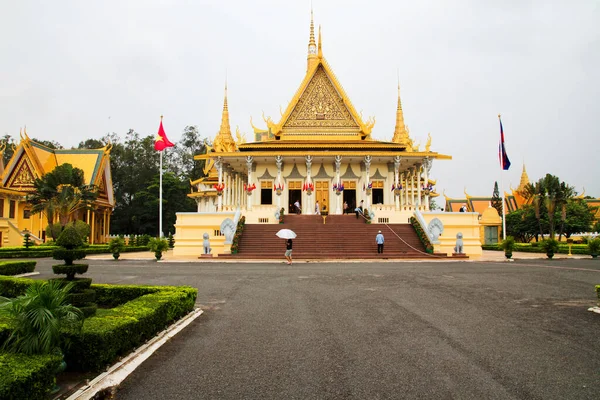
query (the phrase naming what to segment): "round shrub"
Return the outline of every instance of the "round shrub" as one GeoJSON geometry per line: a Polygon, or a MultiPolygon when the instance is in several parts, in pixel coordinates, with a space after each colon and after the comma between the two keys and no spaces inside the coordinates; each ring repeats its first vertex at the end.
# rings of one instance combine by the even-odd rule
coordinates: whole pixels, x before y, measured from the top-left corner
{"type": "Polygon", "coordinates": [[[61,282],[64,284],[71,283],[73,284],[73,288],[71,292],[71,293],[83,291],[90,288],[92,282],[92,278],[75,278],[72,280],[68,281],[64,278],[50,278],[52,279],[48,279],[48,281],[56,281],[61,282]]]}
{"type": "Polygon", "coordinates": [[[84,249],[71,249],[59,248],[54,250],[52,254],[54,259],[59,260],[64,260],[66,265],[72,265],[74,260],[85,259],[86,253],[84,249]]]}
{"type": "Polygon", "coordinates": [[[87,272],[88,268],[88,264],[79,264],[65,265],[62,264],[58,265],[53,265],[52,268],[54,273],[58,275],[63,274],[67,275],[67,280],[73,280],[76,274],[83,274],[87,272]]]}
{"type": "Polygon", "coordinates": [[[74,226],[71,224],[66,226],[57,239],[56,244],[63,247],[67,249],[74,249],[83,245],[83,241],[81,235],[74,226]]]}

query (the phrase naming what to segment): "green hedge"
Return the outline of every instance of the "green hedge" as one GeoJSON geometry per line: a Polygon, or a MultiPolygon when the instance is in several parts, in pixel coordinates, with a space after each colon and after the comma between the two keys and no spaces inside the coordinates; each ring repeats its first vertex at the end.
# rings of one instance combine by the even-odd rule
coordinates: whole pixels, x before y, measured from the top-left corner
{"type": "MultiPolygon", "coordinates": [[[[121,303],[121,305],[111,309],[99,309],[96,315],[85,320],[80,334],[68,330],[65,334],[72,344],[64,356],[70,369],[85,371],[100,370],[112,363],[119,357],[127,354],[161,331],[174,321],[193,310],[198,290],[190,287],[117,285],[97,284],[90,287],[96,291],[96,301],[103,306],[110,306],[121,303]]],[[[0,276],[0,296],[16,297],[24,293],[25,289],[35,281],[31,279],[4,277],[0,276]]],[[[0,338],[8,335],[10,326],[0,319],[0,338]]],[[[86,279],[78,277],[77,282],[88,283],[86,279]]]]}
{"type": "Polygon", "coordinates": [[[61,362],[61,357],[54,355],[39,355],[29,356],[20,354],[6,353],[0,353],[0,399],[26,399],[30,400],[35,399],[47,399],[50,392],[55,384],[55,373],[61,362]]]}
{"type": "Polygon", "coordinates": [[[35,281],[27,278],[19,278],[4,276],[0,276],[0,296],[11,298],[15,298],[25,293],[25,290],[35,281]]]}
{"type": "MultiPolygon", "coordinates": [[[[81,334],[66,333],[72,343],[65,357],[69,368],[84,371],[99,371],[114,362],[118,357],[126,355],[165,328],[175,320],[185,315],[193,310],[197,293],[196,289],[189,287],[156,287],[156,292],[144,295],[112,309],[106,310],[99,309],[96,316],[85,319],[81,334]]],[[[92,285],[92,288],[102,292],[97,286],[105,285],[92,285]]],[[[127,286],[121,286],[121,291],[127,291],[127,286]]],[[[132,286],[132,291],[139,291],[136,287],[132,286]]]]}
{"type": "MultiPolygon", "coordinates": [[[[538,253],[545,254],[545,252],[539,245],[539,243],[534,242],[530,243],[516,243],[515,246],[514,252],[523,252],[538,253]]],[[[571,250],[571,254],[585,255],[589,255],[589,251],[586,244],[573,244],[571,250]]],[[[503,251],[499,244],[490,244],[486,245],[482,245],[482,250],[490,250],[503,251]]],[[[569,254],[569,245],[560,243],[558,253],[565,254],[569,254]]]]}
{"type": "Polygon", "coordinates": [[[36,265],[36,261],[4,261],[0,263],[0,275],[15,275],[32,272],[34,271],[36,265]]]}
{"type": "Polygon", "coordinates": [[[415,217],[410,217],[410,222],[414,229],[419,239],[425,248],[426,252],[430,254],[433,254],[434,250],[434,248],[429,239],[429,237],[427,234],[423,229],[415,217]]]}
{"type": "MultiPolygon", "coordinates": [[[[60,248],[57,246],[34,246],[27,250],[23,247],[8,247],[0,248],[0,258],[35,258],[52,257],[54,250],[60,248]]],[[[109,251],[107,243],[102,245],[91,245],[87,247],[82,247],[86,255],[97,254],[113,254],[109,251]]],[[[148,246],[128,246],[121,252],[135,252],[148,251],[148,246]]]]}
{"type": "Polygon", "coordinates": [[[600,285],[596,285],[595,289],[596,289],[597,296],[599,301],[599,306],[600,304],[600,285]]]}

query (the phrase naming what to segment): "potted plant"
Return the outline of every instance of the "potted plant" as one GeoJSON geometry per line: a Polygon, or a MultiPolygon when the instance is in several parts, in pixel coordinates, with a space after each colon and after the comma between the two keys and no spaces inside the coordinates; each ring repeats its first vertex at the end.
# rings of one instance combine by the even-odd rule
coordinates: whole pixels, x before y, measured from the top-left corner
{"type": "Polygon", "coordinates": [[[589,252],[592,257],[593,258],[597,258],[597,257],[600,252],[600,237],[597,237],[594,239],[589,240],[587,244],[589,252]]]}
{"type": "Polygon", "coordinates": [[[555,253],[558,252],[559,248],[559,244],[557,240],[555,239],[550,238],[545,240],[544,240],[540,243],[540,247],[545,251],[548,258],[552,259],[555,253]]]}
{"type": "Polygon", "coordinates": [[[156,260],[160,260],[162,257],[162,253],[168,250],[168,244],[167,240],[160,238],[151,238],[148,243],[148,247],[150,251],[154,252],[156,260]]]}
{"type": "Polygon", "coordinates": [[[120,254],[125,248],[125,244],[124,239],[120,237],[116,237],[116,238],[111,239],[108,246],[109,251],[112,253],[114,260],[118,260],[120,256],[120,254]]]}
{"type": "Polygon", "coordinates": [[[515,247],[515,241],[514,237],[510,236],[507,236],[505,240],[501,243],[501,247],[505,252],[505,257],[509,260],[512,256],[513,251],[515,247]]]}

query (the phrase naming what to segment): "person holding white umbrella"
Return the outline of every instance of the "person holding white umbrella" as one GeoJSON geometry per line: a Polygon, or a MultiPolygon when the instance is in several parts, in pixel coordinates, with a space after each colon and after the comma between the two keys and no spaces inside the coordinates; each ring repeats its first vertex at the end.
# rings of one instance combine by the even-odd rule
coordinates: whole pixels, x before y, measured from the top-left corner
{"type": "Polygon", "coordinates": [[[296,233],[289,229],[281,229],[275,234],[280,238],[287,239],[286,242],[286,247],[285,256],[288,265],[292,265],[292,239],[296,238],[296,233]]]}

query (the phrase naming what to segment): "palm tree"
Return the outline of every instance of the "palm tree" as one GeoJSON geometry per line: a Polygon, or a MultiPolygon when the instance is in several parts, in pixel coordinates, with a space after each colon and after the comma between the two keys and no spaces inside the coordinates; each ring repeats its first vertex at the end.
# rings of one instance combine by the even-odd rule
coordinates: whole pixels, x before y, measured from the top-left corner
{"type": "Polygon", "coordinates": [[[559,232],[559,242],[564,232],[564,225],[566,220],[567,214],[567,205],[571,200],[576,193],[573,187],[568,185],[564,182],[561,182],[559,190],[559,194],[558,199],[561,210],[561,224],[559,232]]]}
{"type": "Polygon", "coordinates": [[[524,190],[524,194],[527,199],[530,199],[533,205],[534,209],[535,216],[538,222],[539,229],[541,238],[543,239],[543,231],[541,221],[541,204],[544,204],[545,194],[545,188],[542,179],[534,184],[529,183],[525,186],[524,190]]]}
{"type": "Polygon", "coordinates": [[[52,171],[39,178],[34,181],[34,185],[35,191],[27,196],[27,200],[32,206],[32,212],[45,214],[49,225],[53,225],[57,216],[62,227],[75,218],[79,210],[91,208],[93,201],[97,198],[98,194],[97,188],[93,185],[86,185],[84,177],[84,173],[80,168],[75,168],[70,164],[63,164],[58,166],[52,171]]]}
{"type": "Polygon", "coordinates": [[[83,314],[79,309],[67,303],[67,297],[74,284],[66,284],[56,281],[37,281],[27,288],[24,295],[13,299],[0,297],[0,315],[6,316],[14,320],[13,331],[4,344],[4,349],[9,351],[27,354],[62,354],[65,344],[60,331],[62,326],[75,325],[83,319],[83,314]]]}

